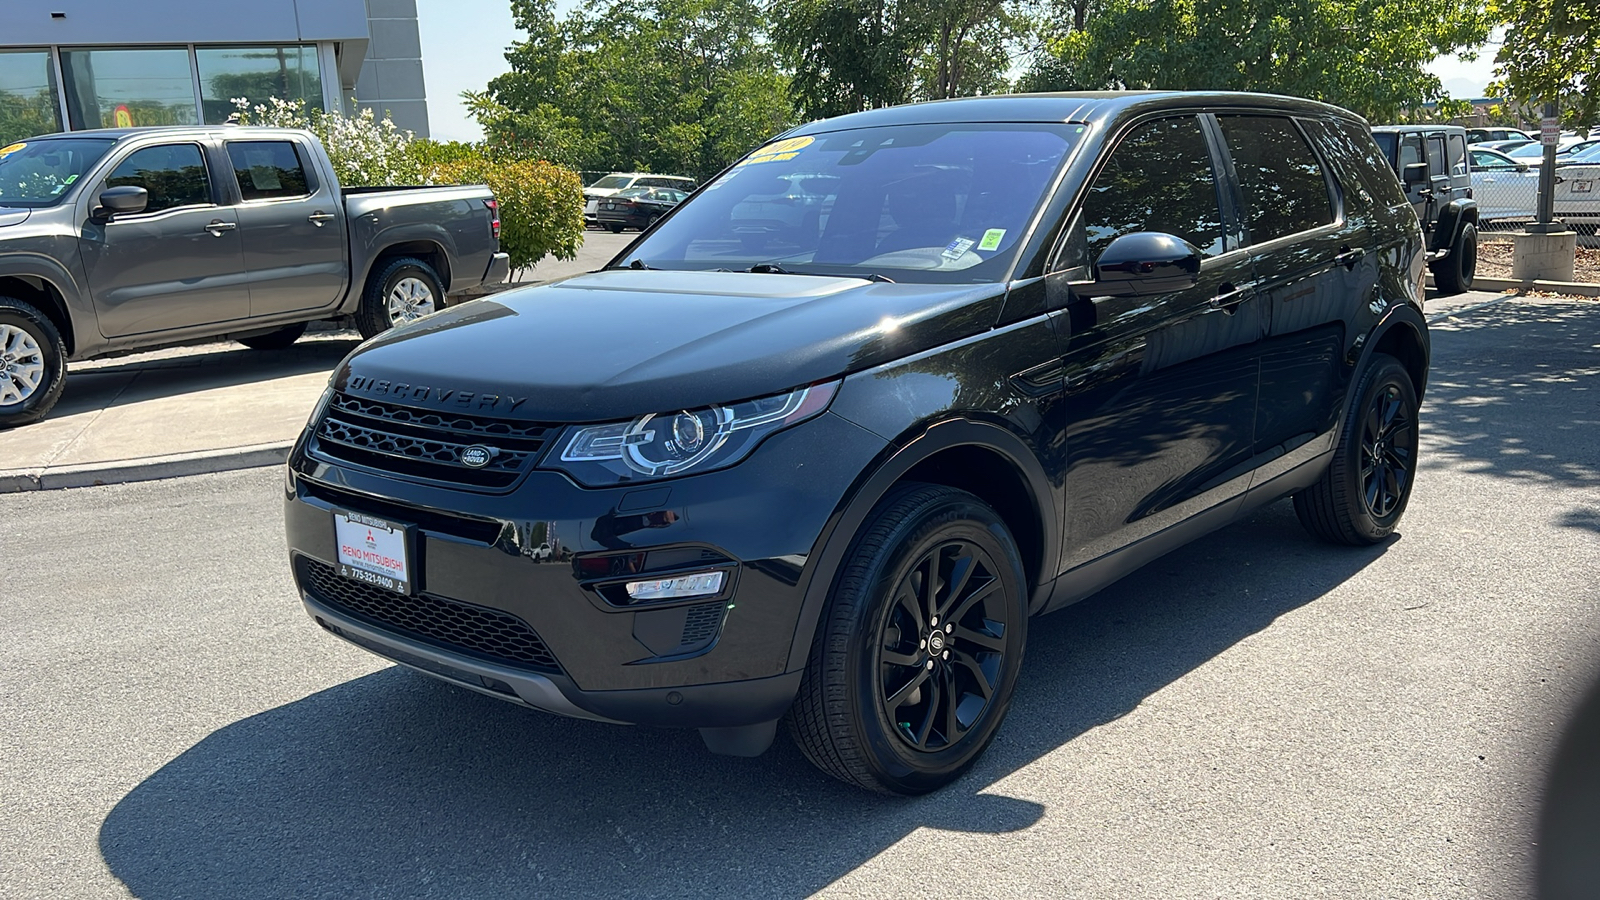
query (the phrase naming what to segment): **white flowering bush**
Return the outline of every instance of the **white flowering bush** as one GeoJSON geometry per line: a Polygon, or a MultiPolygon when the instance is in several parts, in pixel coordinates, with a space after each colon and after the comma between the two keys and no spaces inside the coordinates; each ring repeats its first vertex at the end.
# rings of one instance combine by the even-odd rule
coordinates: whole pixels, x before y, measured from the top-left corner
{"type": "Polygon", "coordinates": [[[348,186],[380,186],[425,184],[421,166],[408,148],[414,137],[412,132],[398,128],[389,116],[378,119],[369,107],[350,117],[336,111],[309,110],[304,100],[286,101],[272,96],[264,103],[250,104],[246,98],[231,99],[238,111],[230,120],[242,124],[308,129],[316,135],[326,149],[341,184],[348,186]]]}

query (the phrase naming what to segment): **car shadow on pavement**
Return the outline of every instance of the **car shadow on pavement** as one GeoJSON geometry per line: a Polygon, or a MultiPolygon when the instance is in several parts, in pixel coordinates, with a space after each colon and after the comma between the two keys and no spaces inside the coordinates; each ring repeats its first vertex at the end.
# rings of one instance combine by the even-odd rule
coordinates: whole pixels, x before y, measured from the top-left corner
{"type": "Polygon", "coordinates": [[[331,370],[361,342],[358,336],[303,340],[285,349],[256,350],[234,345],[208,345],[180,355],[166,352],[73,365],[56,415],[84,406],[106,406],[132,382],[134,391],[142,395],[169,396],[331,370]]]}
{"type": "Polygon", "coordinates": [[[1430,379],[1421,414],[1423,444],[1420,461],[1424,476],[1429,468],[1452,468],[1479,474],[1572,487],[1600,487],[1600,443],[1592,439],[1600,427],[1600,301],[1544,301],[1520,298],[1432,324],[1434,351],[1430,379]]]}
{"type": "Polygon", "coordinates": [[[1330,548],[1303,536],[1288,503],[1281,503],[1156,562],[1080,605],[1032,622],[1026,664],[1009,718],[989,751],[965,778],[933,796],[907,799],[873,796],[831,780],[810,767],[785,737],[756,760],[711,756],[694,733],[606,725],[533,713],[394,667],[361,677],[221,728],[153,773],[119,802],[100,828],[100,848],[108,868],[138,897],[305,897],[676,896],[801,897],[829,885],[921,827],[998,835],[1028,829],[1047,811],[1038,803],[1006,796],[1004,778],[1084,734],[1135,709],[1144,699],[1291,611],[1316,600],[1379,558],[1389,544],[1360,549],[1330,548]]]}

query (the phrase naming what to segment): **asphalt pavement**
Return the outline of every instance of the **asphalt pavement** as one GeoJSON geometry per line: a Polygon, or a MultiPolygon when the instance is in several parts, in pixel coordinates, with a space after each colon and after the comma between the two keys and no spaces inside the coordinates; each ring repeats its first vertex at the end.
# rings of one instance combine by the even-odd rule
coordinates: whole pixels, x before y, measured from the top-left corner
{"type": "Polygon", "coordinates": [[[1600,659],[1600,441],[1600,302],[1516,299],[1437,320],[1418,491],[1394,539],[1356,551],[1314,544],[1283,502],[1152,564],[1086,602],[1034,622],[1018,694],[1002,733],[970,775],[933,797],[889,800],[855,791],[814,771],[784,739],[760,759],[711,757],[694,733],[603,725],[532,713],[389,665],[322,633],[301,612],[286,571],[276,468],[0,497],[0,848],[0,895],[9,898],[685,897],[1348,898],[1519,898],[1529,896],[1542,784],[1556,738],[1600,659]]]}

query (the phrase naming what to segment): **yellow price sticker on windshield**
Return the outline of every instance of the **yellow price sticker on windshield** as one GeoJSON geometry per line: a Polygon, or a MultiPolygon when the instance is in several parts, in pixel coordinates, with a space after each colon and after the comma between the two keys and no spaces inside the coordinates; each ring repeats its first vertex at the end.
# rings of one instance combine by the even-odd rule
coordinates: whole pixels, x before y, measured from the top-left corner
{"type": "Polygon", "coordinates": [[[0,149],[0,160],[10,154],[24,149],[28,144],[20,142],[1,148],[0,149]]]}
{"type": "Polygon", "coordinates": [[[740,166],[777,161],[785,161],[795,158],[801,150],[814,142],[814,138],[807,136],[782,140],[760,148],[738,164],[740,166]]]}

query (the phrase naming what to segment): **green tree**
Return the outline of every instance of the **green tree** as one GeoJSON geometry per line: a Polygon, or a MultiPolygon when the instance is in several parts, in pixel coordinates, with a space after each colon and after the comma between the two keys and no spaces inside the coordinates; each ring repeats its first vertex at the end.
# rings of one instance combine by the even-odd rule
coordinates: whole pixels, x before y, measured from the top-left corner
{"type": "Polygon", "coordinates": [[[1247,90],[1302,96],[1345,106],[1375,121],[1393,120],[1406,110],[1446,98],[1441,82],[1424,67],[1439,56],[1478,46],[1487,39],[1492,19],[1479,0],[1108,0],[1101,0],[1081,29],[1058,27],[1048,35],[1047,51],[1023,80],[1024,88],[1042,90],[1130,89],[1247,90]]]}
{"type": "Polygon", "coordinates": [[[1497,88],[1515,101],[1523,103],[1555,102],[1562,111],[1565,124],[1585,129],[1595,125],[1600,117],[1600,4],[1590,0],[1495,0],[1493,9],[1496,17],[1506,24],[1505,40],[1496,57],[1497,88]]]}

